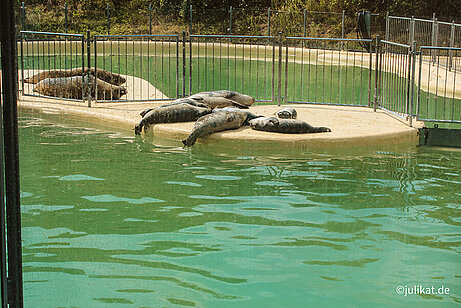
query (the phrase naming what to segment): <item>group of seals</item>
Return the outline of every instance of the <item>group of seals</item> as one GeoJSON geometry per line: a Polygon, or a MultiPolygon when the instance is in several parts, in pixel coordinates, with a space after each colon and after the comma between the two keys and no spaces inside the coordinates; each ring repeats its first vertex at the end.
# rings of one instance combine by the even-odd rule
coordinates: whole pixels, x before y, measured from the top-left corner
{"type": "Polygon", "coordinates": [[[171,103],[159,106],[159,107],[147,109],[141,112],[142,119],[135,127],[135,134],[139,135],[143,127],[146,129],[150,124],[197,121],[202,116],[211,113],[213,109],[224,107],[236,107],[246,109],[254,103],[255,99],[250,96],[233,91],[221,90],[217,91],[201,92],[185,98],[181,98],[176,100],[171,103]]]}
{"type": "Polygon", "coordinates": [[[37,84],[32,91],[45,95],[63,98],[80,99],[84,96],[93,98],[117,100],[127,93],[126,88],[120,85],[126,82],[125,78],[117,74],[101,69],[83,69],[82,68],[70,70],[53,70],[42,72],[31,77],[24,79],[25,83],[37,84]],[[83,90],[85,86],[85,93],[83,90]]]}
{"type": "Polygon", "coordinates": [[[145,110],[140,113],[142,119],[134,128],[136,136],[140,134],[143,127],[146,129],[150,124],[196,121],[190,135],[183,142],[184,146],[190,146],[194,145],[197,139],[213,133],[233,129],[237,129],[244,125],[249,125],[252,129],[262,131],[284,133],[309,133],[332,132],[328,127],[315,127],[305,122],[296,119],[297,113],[294,108],[284,108],[276,112],[277,117],[265,117],[260,115],[256,115],[241,108],[247,108],[255,102],[253,97],[231,91],[212,91],[198,93],[188,97],[175,100],[171,103],[154,108],[145,110]],[[218,106],[226,106],[223,108],[218,108],[218,106]]]}

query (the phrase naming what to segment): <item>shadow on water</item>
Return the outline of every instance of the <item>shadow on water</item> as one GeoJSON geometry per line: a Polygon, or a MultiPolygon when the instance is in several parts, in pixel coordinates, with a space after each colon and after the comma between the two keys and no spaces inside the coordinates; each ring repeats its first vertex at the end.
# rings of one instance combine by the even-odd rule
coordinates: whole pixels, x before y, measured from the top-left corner
{"type": "Polygon", "coordinates": [[[25,294],[29,305],[46,302],[53,306],[71,305],[86,306],[117,304],[144,306],[154,303],[209,307],[242,305],[246,307],[272,304],[276,306],[324,305],[333,306],[346,302],[363,307],[372,302],[384,305],[413,306],[429,303],[453,304],[459,300],[459,278],[456,274],[459,249],[460,201],[459,185],[461,153],[406,145],[377,148],[331,149],[290,149],[239,147],[232,145],[198,144],[190,149],[182,148],[180,142],[148,137],[135,138],[129,133],[93,126],[54,115],[21,114],[20,138],[25,294]],[[394,292],[397,285],[445,285],[453,289],[449,296],[403,298],[394,292]]]}

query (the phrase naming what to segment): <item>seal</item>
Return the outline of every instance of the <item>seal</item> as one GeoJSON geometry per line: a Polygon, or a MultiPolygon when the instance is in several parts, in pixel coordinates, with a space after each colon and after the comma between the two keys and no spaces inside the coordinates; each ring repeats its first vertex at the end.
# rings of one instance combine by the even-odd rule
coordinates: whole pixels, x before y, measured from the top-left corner
{"type": "Polygon", "coordinates": [[[96,92],[99,99],[102,97],[117,100],[123,95],[127,93],[125,87],[117,86],[107,83],[90,75],[91,76],[79,76],[55,78],[47,78],[41,81],[34,87],[33,91],[48,96],[63,98],[78,99],[82,99],[84,94],[87,96],[94,98],[96,92]],[[83,94],[84,85],[87,88],[83,94]]]}
{"type": "Polygon", "coordinates": [[[261,117],[249,121],[249,124],[252,129],[257,130],[271,132],[284,133],[288,133],[292,134],[297,133],[310,133],[331,132],[331,129],[324,127],[315,127],[305,122],[294,119],[279,119],[275,117],[261,117]]]}
{"type": "Polygon", "coordinates": [[[149,108],[144,110],[140,112],[140,114],[142,117],[150,111],[156,108],[178,105],[184,103],[190,104],[192,106],[205,108],[209,108],[208,105],[205,104],[200,102],[201,100],[192,99],[188,98],[179,98],[181,99],[177,99],[170,103],[161,105],[154,108],[149,108]]]}
{"type": "Polygon", "coordinates": [[[190,121],[194,121],[203,116],[207,114],[211,113],[211,109],[207,108],[193,106],[187,103],[179,103],[181,104],[168,105],[161,107],[155,108],[145,113],[143,117],[140,122],[134,128],[136,136],[140,134],[143,127],[146,129],[152,124],[165,123],[186,122],[190,121]]]}
{"type": "Polygon", "coordinates": [[[247,115],[245,112],[233,111],[221,111],[206,115],[202,117],[197,120],[191,133],[188,138],[182,141],[185,146],[193,146],[198,138],[217,132],[226,130],[237,129],[241,127],[247,119],[247,115]]]}
{"type": "Polygon", "coordinates": [[[203,103],[208,104],[210,108],[215,109],[213,108],[233,106],[240,108],[247,108],[252,105],[256,101],[253,97],[233,91],[225,90],[220,90],[216,91],[200,92],[188,97],[194,99],[201,98],[203,99],[203,103]]]}
{"type": "Polygon", "coordinates": [[[223,108],[217,108],[212,110],[212,113],[223,112],[223,111],[232,112],[243,112],[248,116],[243,124],[244,125],[249,125],[249,123],[248,122],[253,119],[263,117],[262,115],[256,115],[253,113],[247,110],[242,110],[238,108],[232,107],[225,107],[223,108]]]}
{"type": "Polygon", "coordinates": [[[294,108],[288,107],[280,110],[275,113],[276,116],[281,119],[296,119],[297,117],[297,112],[294,108]]]}
{"type": "MultiPolygon", "coordinates": [[[[83,69],[79,68],[70,70],[52,70],[41,72],[28,78],[24,79],[24,83],[29,83],[36,84],[43,80],[47,78],[60,78],[77,76],[88,75],[88,68],[83,69]]],[[[126,79],[120,75],[98,68],[97,69],[91,68],[89,71],[92,76],[96,76],[97,78],[113,85],[120,85],[126,82],[126,79]]]]}

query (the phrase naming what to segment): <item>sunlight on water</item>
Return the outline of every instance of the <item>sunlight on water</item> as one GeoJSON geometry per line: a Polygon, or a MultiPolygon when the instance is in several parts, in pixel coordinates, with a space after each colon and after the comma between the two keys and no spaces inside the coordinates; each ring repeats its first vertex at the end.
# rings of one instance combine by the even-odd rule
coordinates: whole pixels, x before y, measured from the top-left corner
{"type": "Polygon", "coordinates": [[[409,147],[384,149],[311,151],[307,150],[257,150],[250,147],[238,149],[199,144],[191,149],[181,149],[179,142],[155,140],[155,146],[145,139],[94,128],[83,128],[83,124],[49,116],[45,119],[23,113],[20,122],[21,187],[25,307],[197,306],[202,307],[340,307],[346,305],[353,307],[387,306],[418,307],[429,305],[452,306],[461,301],[459,268],[461,205],[459,189],[461,169],[461,152],[409,147]],[[450,293],[442,295],[401,295],[396,292],[397,286],[450,287],[450,293]]]}

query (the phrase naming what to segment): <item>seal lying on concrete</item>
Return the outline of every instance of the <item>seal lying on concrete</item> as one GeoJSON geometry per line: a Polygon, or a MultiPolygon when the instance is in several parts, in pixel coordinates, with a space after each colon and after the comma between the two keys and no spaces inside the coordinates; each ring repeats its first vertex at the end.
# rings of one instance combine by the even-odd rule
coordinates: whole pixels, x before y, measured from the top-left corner
{"type": "Polygon", "coordinates": [[[256,101],[253,97],[233,91],[223,90],[217,91],[201,92],[188,97],[197,100],[202,99],[204,103],[208,105],[210,109],[225,107],[234,106],[240,108],[247,108],[252,105],[256,101]]]}
{"type": "Polygon", "coordinates": [[[331,132],[330,128],[324,127],[314,127],[309,124],[305,122],[293,119],[279,119],[275,117],[261,117],[249,121],[250,127],[253,129],[262,131],[284,133],[310,133],[331,132]]]}
{"type": "Polygon", "coordinates": [[[281,119],[296,119],[297,117],[297,112],[294,108],[288,107],[280,110],[275,113],[276,116],[281,119]]]}
{"type": "Polygon", "coordinates": [[[118,100],[121,96],[126,94],[126,88],[110,84],[91,76],[79,76],[56,78],[47,78],[41,81],[34,87],[33,91],[48,96],[63,98],[78,99],[82,99],[83,95],[94,98],[97,89],[97,95],[99,99],[109,99],[118,100]],[[88,87],[83,94],[83,89],[84,85],[88,87]]]}
{"type": "Polygon", "coordinates": [[[187,103],[179,103],[181,104],[168,105],[161,107],[155,108],[144,114],[142,120],[136,125],[134,129],[136,135],[139,135],[143,127],[147,128],[149,126],[153,124],[162,123],[168,123],[183,122],[194,121],[203,116],[211,113],[211,109],[207,108],[193,106],[187,103]]]}
{"type": "Polygon", "coordinates": [[[142,117],[150,111],[154,109],[162,107],[178,105],[184,103],[190,104],[192,106],[205,108],[209,108],[207,104],[202,103],[197,100],[188,98],[179,98],[181,99],[177,99],[170,103],[158,106],[158,107],[153,108],[149,108],[140,112],[140,114],[142,117]]]}
{"type": "Polygon", "coordinates": [[[221,111],[206,115],[202,117],[197,120],[191,133],[188,138],[182,141],[185,146],[191,146],[195,144],[197,138],[201,137],[217,132],[226,130],[237,129],[241,127],[247,119],[247,115],[245,112],[235,111],[221,111]]]}
{"type": "MultiPolygon", "coordinates": [[[[47,78],[60,78],[77,76],[81,76],[88,73],[88,68],[83,69],[81,68],[77,68],[70,70],[52,70],[41,72],[28,78],[24,79],[24,83],[29,83],[36,84],[43,80],[47,78]]],[[[96,69],[96,74],[94,68],[90,68],[90,74],[97,77],[97,78],[113,85],[120,85],[126,82],[126,79],[118,74],[113,73],[102,69],[96,69]]]]}

